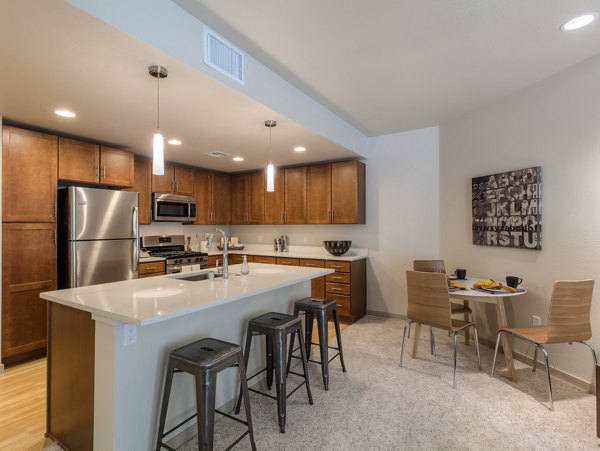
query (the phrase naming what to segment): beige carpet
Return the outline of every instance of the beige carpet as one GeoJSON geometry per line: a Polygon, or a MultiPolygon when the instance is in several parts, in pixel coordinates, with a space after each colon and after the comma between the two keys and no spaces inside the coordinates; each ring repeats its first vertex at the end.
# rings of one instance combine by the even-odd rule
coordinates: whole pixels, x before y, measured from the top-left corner
{"type": "MultiPolygon", "coordinates": [[[[437,356],[430,356],[426,339],[421,340],[418,359],[412,359],[406,352],[404,369],[398,366],[403,320],[366,317],[343,332],[348,373],[342,372],[337,359],[332,362],[329,392],[323,391],[318,365],[311,364],[311,377],[314,405],[310,406],[302,389],[288,399],[288,413],[286,434],[278,433],[275,401],[251,393],[252,410],[257,448],[265,450],[369,450],[378,449],[459,450],[503,449],[516,450],[549,449],[560,450],[597,449],[600,442],[595,435],[595,397],[554,378],[555,412],[548,411],[546,384],[543,370],[532,374],[531,368],[517,362],[519,382],[514,384],[505,378],[503,359],[499,359],[499,371],[495,379],[489,379],[493,350],[482,346],[483,372],[477,371],[475,349],[462,344],[459,352],[458,389],[452,389],[452,351],[450,339],[444,332],[437,332],[437,356]]],[[[229,420],[222,420],[217,422],[215,449],[225,449],[243,430],[243,426],[229,420]]],[[[193,439],[181,447],[179,451],[197,450],[197,442],[193,439]]],[[[235,449],[251,449],[246,437],[235,449]]],[[[299,379],[290,375],[290,385],[299,379]]],[[[411,350],[412,340],[408,340],[406,349],[411,350]]]]}

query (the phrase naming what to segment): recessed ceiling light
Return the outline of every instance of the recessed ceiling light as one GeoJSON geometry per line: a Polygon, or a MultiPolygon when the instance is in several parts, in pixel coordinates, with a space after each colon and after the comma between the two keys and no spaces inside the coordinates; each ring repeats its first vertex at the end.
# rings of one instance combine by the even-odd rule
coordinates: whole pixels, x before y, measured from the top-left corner
{"type": "Polygon", "coordinates": [[[579,16],[572,19],[564,23],[560,28],[563,31],[570,31],[578,29],[586,26],[593,22],[598,16],[598,12],[591,12],[579,16]]]}
{"type": "Polygon", "coordinates": [[[295,147],[294,150],[296,152],[303,152],[307,149],[305,147],[299,146],[297,147],[295,147]]]}
{"type": "Polygon", "coordinates": [[[76,117],[76,115],[75,113],[68,110],[60,109],[62,110],[54,110],[55,114],[61,116],[61,117],[72,118],[76,117]]]}
{"type": "Polygon", "coordinates": [[[168,144],[173,145],[181,145],[182,143],[182,141],[178,139],[170,139],[169,141],[168,139],[168,144]]]}
{"type": "Polygon", "coordinates": [[[235,156],[237,157],[233,157],[233,160],[238,162],[243,161],[244,161],[244,158],[243,157],[235,156]]]}

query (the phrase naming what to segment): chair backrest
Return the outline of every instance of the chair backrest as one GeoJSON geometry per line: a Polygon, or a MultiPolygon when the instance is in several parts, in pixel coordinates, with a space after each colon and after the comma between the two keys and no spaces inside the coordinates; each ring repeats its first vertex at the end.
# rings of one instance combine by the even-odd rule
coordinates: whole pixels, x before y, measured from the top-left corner
{"type": "Polygon", "coordinates": [[[590,320],[590,314],[594,280],[581,280],[579,281],[556,281],[554,285],[548,316],[548,331],[549,335],[548,340],[549,343],[560,343],[582,341],[590,339],[592,335],[590,320]]]}
{"type": "Polygon", "coordinates": [[[452,330],[451,308],[446,275],[441,273],[411,271],[407,271],[408,310],[407,315],[409,320],[414,320],[420,323],[448,330],[452,330]]]}
{"type": "Polygon", "coordinates": [[[444,260],[413,260],[413,270],[423,272],[432,272],[445,273],[445,267],[444,260]]]}

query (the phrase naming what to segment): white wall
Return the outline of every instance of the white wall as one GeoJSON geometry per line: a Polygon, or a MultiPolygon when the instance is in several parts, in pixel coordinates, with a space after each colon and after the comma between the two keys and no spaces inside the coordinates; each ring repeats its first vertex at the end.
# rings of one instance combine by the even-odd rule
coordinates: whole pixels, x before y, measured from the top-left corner
{"type": "MultiPolygon", "coordinates": [[[[507,314],[509,325],[531,326],[531,315],[539,315],[545,320],[554,280],[592,278],[600,281],[600,187],[598,175],[600,168],[600,56],[596,56],[512,96],[487,107],[447,122],[440,127],[441,250],[449,268],[464,267],[473,275],[503,279],[508,273],[523,277],[529,293],[509,303],[507,314]],[[538,165],[542,167],[542,251],[537,251],[475,246],[471,244],[471,202],[470,183],[472,177],[538,165]]],[[[592,380],[592,366],[589,351],[581,345],[550,345],[551,365],[588,382],[592,380]]],[[[593,344],[599,351],[600,323],[600,282],[596,289],[592,311],[593,344]]],[[[488,309],[477,316],[477,321],[482,324],[484,337],[495,338],[495,311],[488,309]]],[[[532,353],[532,349],[518,343],[515,349],[532,353]]]]}
{"type": "Polygon", "coordinates": [[[367,267],[368,311],[406,315],[405,270],[412,266],[412,260],[418,258],[437,258],[439,254],[439,198],[438,131],[435,127],[407,132],[383,136],[374,139],[373,151],[366,165],[366,215],[367,223],[363,225],[338,225],[230,226],[231,234],[239,236],[242,243],[263,244],[272,243],[275,237],[284,234],[289,235],[291,245],[321,245],[324,239],[348,239],[353,241],[352,247],[368,248],[369,254],[367,267]]]}

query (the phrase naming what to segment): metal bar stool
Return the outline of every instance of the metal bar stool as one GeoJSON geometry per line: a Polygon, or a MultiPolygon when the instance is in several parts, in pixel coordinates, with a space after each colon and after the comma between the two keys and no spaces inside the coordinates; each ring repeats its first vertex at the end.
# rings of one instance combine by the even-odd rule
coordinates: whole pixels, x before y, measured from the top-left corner
{"type": "MultiPolygon", "coordinates": [[[[300,312],[305,312],[305,342],[307,359],[310,362],[321,364],[323,383],[326,391],[329,387],[329,363],[334,359],[339,356],[343,372],[346,372],[343,354],[343,349],[336,302],[332,300],[308,297],[296,302],[294,306],[294,316],[298,316],[300,312]],[[311,346],[318,344],[312,342],[312,334],[314,318],[316,316],[317,321],[320,355],[321,361],[310,360],[311,346]],[[328,313],[332,313],[335,328],[338,347],[329,346],[328,341],[328,313]],[[333,349],[338,351],[333,357],[329,358],[328,353],[329,349],[333,349]]],[[[294,343],[294,337],[292,336],[290,343],[288,359],[288,373],[290,372],[291,358],[300,358],[292,354],[298,349],[302,348],[302,342],[300,348],[293,349],[294,343]]]]}
{"type": "Polygon", "coordinates": [[[246,379],[245,364],[240,346],[212,338],[206,338],[173,350],[169,355],[168,367],[166,373],[157,439],[156,451],[164,448],[175,451],[163,442],[164,438],[197,416],[198,438],[198,450],[209,451],[213,449],[214,429],[214,416],[215,412],[245,425],[249,428],[232,444],[227,449],[231,449],[249,434],[252,450],[256,450],[253,432],[248,389],[246,379]],[[195,377],[196,391],[197,413],[189,417],[165,433],[164,431],[173,375],[182,372],[189,373],[195,377]],[[241,420],[215,408],[215,402],[217,374],[221,371],[231,367],[239,367],[242,394],[244,398],[246,414],[246,421],[241,420]]]}
{"type": "MultiPolygon", "coordinates": [[[[276,397],[252,388],[249,390],[277,401],[279,427],[281,433],[285,433],[286,417],[286,399],[305,384],[308,397],[309,404],[313,404],[307,367],[307,359],[303,349],[302,358],[304,374],[297,373],[305,379],[288,394],[286,390],[286,347],[287,335],[297,333],[302,347],[304,349],[301,328],[301,322],[298,317],[274,312],[270,312],[249,321],[245,346],[244,359],[246,366],[248,363],[252,339],[256,335],[264,335],[266,339],[267,354],[266,359],[266,367],[246,379],[252,379],[267,370],[267,386],[270,391],[273,381],[273,370],[275,373],[276,397]]],[[[240,393],[236,409],[236,414],[240,412],[242,398],[240,393]]]]}

